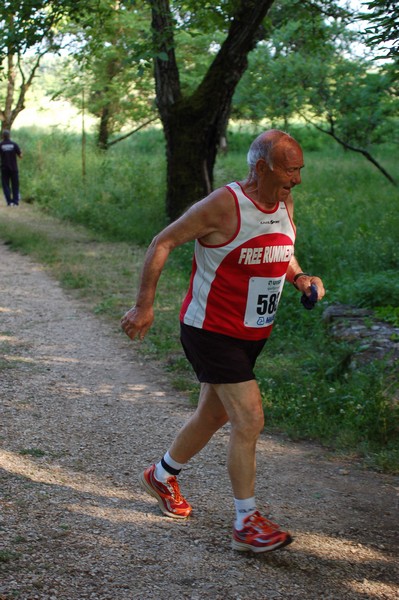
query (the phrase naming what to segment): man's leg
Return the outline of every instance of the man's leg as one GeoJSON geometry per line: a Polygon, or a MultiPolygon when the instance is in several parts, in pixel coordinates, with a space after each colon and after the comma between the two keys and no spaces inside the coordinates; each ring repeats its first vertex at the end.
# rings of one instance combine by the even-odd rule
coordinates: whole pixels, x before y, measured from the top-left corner
{"type": "Polygon", "coordinates": [[[211,384],[202,383],[198,406],[192,416],[180,430],[170,448],[169,452],[173,459],[182,464],[186,463],[195,455],[204,448],[215,432],[221,428],[228,420],[228,415],[221,401],[214,388],[211,384]]]}
{"type": "Polygon", "coordinates": [[[256,509],[255,492],[256,458],[256,444],[260,433],[264,426],[264,417],[261,397],[259,389],[255,379],[246,382],[235,384],[225,384],[215,385],[214,388],[223,404],[231,422],[231,430],[228,455],[228,468],[234,495],[237,516],[234,526],[232,547],[236,550],[258,553],[270,551],[283,547],[292,542],[290,534],[281,530],[278,526],[261,515],[256,509]]]}
{"type": "Polygon", "coordinates": [[[158,464],[148,467],[141,476],[140,480],[143,487],[147,492],[157,499],[161,511],[168,516],[175,518],[187,518],[193,509],[182,495],[176,478],[182,466],[205,446],[215,432],[227,422],[228,416],[214,389],[208,384],[202,384],[198,406],[193,415],[182,428],[177,435],[170,449],[158,464]]]}
{"type": "Polygon", "coordinates": [[[12,171],[11,174],[12,191],[13,195],[13,203],[16,205],[20,204],[19,203],[19,175],[18,171],[12,171]]]}
{"type": "Polygon", "coordinates": [[[258,386],[255,380],[235,384],[201,384],[200,398],[196,411],[178,433],[169,450],[170,457],[179,464],[185,464],[205,446],[217,430],[230,420],[232,428],[230,438],[228,456],[228,469],[233,489],[234,496],[239,499],[254,496],[256,462],[255,458],[256,442],[264,425],[264,420],[261,397],[258,386]]]}
{"type": "Polygon", "coordinates": [[[231,424],[231,430],[228,454],[228,469],[235,499],[243,499],[253,497],[255,492],[256,454],[256,445],[258,437],[264,426],[264,416],[260,392],[256,380],[252,380],[244,382],[231,384],[218,384],[213,386],[225,409],[231,424]]]}
{"type": "Polygon", "coordinates": [[[6,201],[8,205],[11,203],[11,196],[9,182],[9,173],[6,169],[2,169],[1,173],[2,185],[3,190],[6,201]]]}

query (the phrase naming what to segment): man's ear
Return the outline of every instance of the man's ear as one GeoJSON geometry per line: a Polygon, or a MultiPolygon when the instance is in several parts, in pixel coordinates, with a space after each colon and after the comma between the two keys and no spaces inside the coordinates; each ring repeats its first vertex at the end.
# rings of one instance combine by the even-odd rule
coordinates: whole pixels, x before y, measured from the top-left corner
{"type": "Polygon", "coordinates": [[[270,169],[268,166],[267,162],[262,158],[260,158],[256,163],[255,168],[257,175],[262,175],[265,173],[270,171],[270,169]]]}

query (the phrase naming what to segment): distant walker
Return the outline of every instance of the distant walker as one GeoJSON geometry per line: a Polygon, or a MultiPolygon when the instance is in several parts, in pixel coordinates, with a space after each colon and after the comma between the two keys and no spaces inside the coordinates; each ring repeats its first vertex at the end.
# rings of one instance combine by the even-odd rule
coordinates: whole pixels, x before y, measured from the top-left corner
{"type": "Polygon", "coordinates": [[[7,130],[3,130],[2,135],[2,140],[0,144],[1,174],[2,186],[3,192],[8,206],[19,205],[19,176],[17,158],[22,158],[22,153],[19,145],[10,139],[10,132],[7,130]]]}

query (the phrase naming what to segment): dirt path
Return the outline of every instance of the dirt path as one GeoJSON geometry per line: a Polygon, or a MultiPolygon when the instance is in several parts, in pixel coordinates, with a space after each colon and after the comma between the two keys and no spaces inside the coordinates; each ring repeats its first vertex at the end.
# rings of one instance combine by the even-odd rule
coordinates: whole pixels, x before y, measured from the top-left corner
{"type": "Polygon", "coordinates": [[[0,443],[0,599],[47,600],[146,600],[161,598],[203,600],[342,599],[399,599],[398,538],[398,479],[361,470],[358,466],[331,459],[319,446],[291,443],[282,437],[262,436],[258,456],[258,500],[270,503],[271,517],[293,531],[296,541],[287,549],[257,558],[230,550],[231,526],[234,514],[224,458],[229,428],[218,434],[202,454],[194,459],[181,478],[182,489],[194,505],[194,514],[187,522],[176,522],[161,515],[154,500],[139,489],[136,478],[143,468],[160,457],[177,429],[192,411],[186,398],[176,396],[169,390],[161,372],[140,363],[128,339],[90,315],[37,265],[1,245],[0,250],[0,356],[7,368],[1,368],[0,443]]]}

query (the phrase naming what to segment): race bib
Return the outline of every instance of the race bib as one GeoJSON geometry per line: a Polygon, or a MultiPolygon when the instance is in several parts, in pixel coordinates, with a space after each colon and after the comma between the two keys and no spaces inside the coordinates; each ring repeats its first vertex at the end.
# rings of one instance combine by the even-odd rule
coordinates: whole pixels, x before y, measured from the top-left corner
{"type": "Polygon", "coordinates": [[[252,277],[249,282],[247,301],[244,323],[246,327],[260,328],[270,326],[274,321],[285,279],[285,276],[272,278],[262,277],[252,277]]]}

